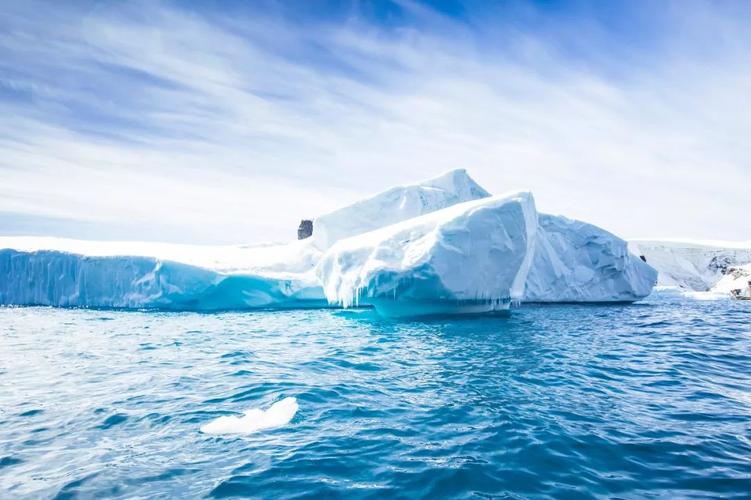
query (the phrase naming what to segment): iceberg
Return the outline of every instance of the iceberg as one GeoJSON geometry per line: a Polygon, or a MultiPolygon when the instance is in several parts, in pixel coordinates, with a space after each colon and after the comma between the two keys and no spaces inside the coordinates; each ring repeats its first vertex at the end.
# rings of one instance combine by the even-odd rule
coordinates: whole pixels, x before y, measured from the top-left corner
{"type": "Polygon", "coordinates": [[[345,307],[367,304],[374,306],[381,315],[389,317],[402,317],[444,314],[482,313],[508,309],[512,299],[520,299],[533,256],[537,223],[537,216],[532,195],[526,191],[466,202],[336,242],[322,257],[316,272],[329,303],[345,307]]]}
{"type": "MultiPolygon", "coordinates": [[[[54,238],[0,237],[0,305],[33,305],[202,311],[371,305],[388,316],[441,313],[485,312],[508,308],[510,300],[529,302],[583,302],[634,301],[649,294],[655,281],[654,269],[629,253],[624,241],[594,225],[536,212],[531,194],[526,192],[492,197],[463,170],[455,170],[417,184],[396,187],[316,218],[302,229],[307,238],[287,244],[212,246],[127,242],[96,242],[54,238]]],[[[660,270],[660,281],[683,282],[699,287],[717,283],[723,275],[711,270],[732,262],[742,264],[751,250],[742,255],[701,251],[700,262],[691,261],[686,251],[677,252],[694,264],[673,266],[675,255],[658,246],[641,244],[649,262],[660,270]],[[694,275],[711,272],[711,279],[694,284],[694,275]]]]}
{"type": "Polygon", "coordinates": [[[340,238],[368,231],[468,200],[489,196],[464,170],[455,170],[418,184],[396,187],[315,219],[315,237],[286,244],[250,246],[210,246],[131,242],[102,242],[38,237],[0,237],[0,305],[40,305],[70,307],[99,307],[204,311],[265,308],[326,307],[327,302],[315,275],[315,267],[325,248],[340,238]]]}
{"type": "Polygon", "coordinates": [[[626,241],[594,225],[560,216],[540,214],[538,234],[534,260],[526,284],[524,302],[631,302],[649,295],[657,280],[657,272],[642,260],[629,252],[626,241]]]}
{"type": "Polygon", "coordinates": [[[413,185],[399,186],[318,217],[314,219],[312,239],[317,247],[323,250],[327,249],[337,241],[439,210],[463,202],[487,197],[491,195],[481,187],[462,168],[448,172],[438,177],[413,185]]]}

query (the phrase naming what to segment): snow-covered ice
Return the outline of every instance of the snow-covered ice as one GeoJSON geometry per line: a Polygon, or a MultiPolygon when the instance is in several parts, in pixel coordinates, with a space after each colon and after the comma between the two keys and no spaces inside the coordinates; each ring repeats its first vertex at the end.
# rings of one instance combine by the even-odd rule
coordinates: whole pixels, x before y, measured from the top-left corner
{"type": "Polygon", "coordinates": [[[490,194],[481,187],[462,168],[445,173],[438,177],[412,185],[398,186],[316,218],[313,223],[313,240],[317,247],[325,250],[339,240],[367,232],[460,203],[490,196],[490,194]]]}
{"type": "Polygon", "coordinates": [[[536,251],[532,267],[527,280],[524,302],[621,302],[634,301],[649,295],[657,280],[657,272],[628,250],[626,241],[594,225],[560,216],[540,214],[536,251]]]}
{"type": "Polygon", "coordinates": [[[751,263],[733,266],[727,269],[722,277],[711,290],[717,293],[729,294],[734,290],[741,290],[741,295],[745,297],[749,297],[751,293],[749,289],[751,282],[751,263]]]}
{"type": "Polygon", "coordinates": [[[172,261],[225,273],[241,272],[252,273],[261,271],[276,272],[291,274],[310,271],[322,254],[308,240],[298,241],[286,244],[234,245],[211,246],[150,242],[116,241],[94,241],[49,237],[0,237],[0,249],[12,249],[22,252],[52,251],[96,257],[148,257],[163,261],[172,261]]]}
{"type": "Polygon", "coordinates": [[[324,255],[317,267],[317,274],[327,298],[331,303],[347,307],[364,303],[372,305],[383,315],[396,317],[424,315],[485,312],[507,308],[512,298],[520,299],[533,256],[537,219],[533,197],[526,191],[466,202],[367,233],[338,241],[324,255]]]}
{"type": "Polygon", "coordinates": [[[250,434],[262,430],[271,429],[281,427],[289,423],[300,408],[295,397],[288,397],[275,403],[266,410],[254,409],[247,410],[242,417],[226,416],[219,417],[200,428],[201,433],[218,435],[227,434],[250,434]]]}
{"type": "Polygon", "coordinates": [[[634,254],[643,255],[649,264],[659,272],[658,285],[677,287],[684,290],[698,292],[711,292],[719,294],[729,294],[730,290],[745,287],[748,266],[751,262],[751,241],[744,242],[676,240],[630,240],[629,245],[634,254]]]}
{"type": "Polygon", "coordinates": [[[41,237],[0,237],[0,276],[7,278],[0,281],[0,304],[210,310],[280,307],[322,307],[327,303],[313,270],[324,249],[342,236],[360,233],[443,208],[462,201],[489,196],[462,170],[456,170],[414,185],[396,187],[316,219],[314,238],[285,244],[246,246],[211,246],[132,242],[103,242],[41,237]]]}
{"type": "MultiPolygon", "coordinates": [[[[447,312],[450,304],[455,312],[476,312],[507,307],[510,299],[545,302],[576,301],[631,301],[642,297],[650,292],[655,272],[628,253],[622,240],[590,224],[542,214],[538,217],[530,194],[513,194],[524,214],[524,225],[512,215],[514,203],[502,197],[492,197],[462,169],[420,183],[393,188],[314,219],[313,236],[286,244],[263,245],[211,246],[126,242],[96,242],[54,238],[22,237],[0,237],[0,304],[200,310],[319,307],[360,303],[361,297],[388,315],[405,315],[423,307],[424,313],[447,312]]],[[[649,261],[670,277],[671,266],[661,263],[658,251],[650,249],[649,261]]]]}

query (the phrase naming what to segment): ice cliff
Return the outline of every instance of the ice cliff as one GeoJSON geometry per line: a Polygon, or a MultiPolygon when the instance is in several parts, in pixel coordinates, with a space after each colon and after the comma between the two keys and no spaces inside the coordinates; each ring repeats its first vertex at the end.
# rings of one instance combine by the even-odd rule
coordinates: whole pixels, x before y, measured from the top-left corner
{"type": "Polygon", "coordinates": [[[657,272],[640,259],[629,252],[626,241],[594,225],[560,216],[540,214],[536,251],[532,267],[527,280],[524,302],[630,302],[648,296],[657,280],[657,272]]]}
{"type": "Polygon", "coordinates": [[[201,246],[119,242],[90,242],[51,238],[0,238],[0,304],[210,310],[293,307],[347,306],[358,303],[372,304],[387,315],[403,315],[407,312],[476,312],[507,307],[511,298],[529,302],[634,301],[650,293],[655,271],[629,253],[623,240],[590,224],[535,212],[532,197],[527,193],[492,197],[461,169],[417,184],[397,187],[313,219],[311,237],[287,244],[258,246],[201,246]]]}
{"type": "Polygon", "coordinates": [[[278,307],[309,307],[326,304],[312,271],[312,266],[318,257],[317,253],[300,244],[259,247],[219,247],[141,243],[91,242],[52,238],[0,238],[0,304],[122,308],[213,311],[217,310],[278,307]]]}
{"type": "Polygon", "coordinates": [[[508,308],[512,297],[520,300],[533,255],[537,221],[533,197],[530,193],[522,192],[465,202],[371,232],[338,241],[325,254],[317,267],[317,273],[329,302],[347,307],[359,304],[373,305],[382,315],[399,317],[436,313],[465,313],[488,312],[508,308]]]}

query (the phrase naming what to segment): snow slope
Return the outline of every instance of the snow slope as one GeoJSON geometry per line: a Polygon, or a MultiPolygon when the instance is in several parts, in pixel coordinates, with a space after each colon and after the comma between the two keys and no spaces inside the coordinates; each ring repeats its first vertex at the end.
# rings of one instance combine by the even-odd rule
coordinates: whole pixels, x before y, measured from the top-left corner
{"type": "Polygon", "coordinates": [[[722,282],[722,291],[729,292],[732,279],[726,279],[729,268],[737,268],[751,263],[751,242],[740,242],[673,240],[630,240],[629,246],[634,254],[644,256],[649,264],[658,271],[658,286],[671,286],[693,291],[711,291],[722,282]]]}
{"type": "Polygon", "coordinates": [[[741,295],[747,297],[751,295],[751,263],[743,265],[729,267],[722,277],[712,289],[713,292],[718,293],[729,294],[734,290],[742,290],[741,295]]]}
{"type": "Polygon", "coordinates": [[[657,279],[656,271],[629,252],[625,241],[594,225],[560,216],[540,214],[537,244],[533,264],[527,280],[524,298],[524,302],[623,302],[634,301],[649,295],[657,279]]]}
{"type": "Polygon", "coordinates": [[[533,196],[526,191],[462,203],[374,231],[339,241],[329,249],[318,264],[317,273],[329,302],[346,307],[365,303],[373,305],[382,315],[399,317],[424,315],[484,312],[508,308],[512,298],[521,298],[527,274],[532,261],[537,223],[533,196]]]}
{"type": "Polygon", "coordinates": [[[316,218],[313,224],[313,240],[318,248],[325,250],[339,240],[367,232],[454,205],[463,202],[491,196],[481,187],[461,168],[414,185],[398,186],[316,218]]]}

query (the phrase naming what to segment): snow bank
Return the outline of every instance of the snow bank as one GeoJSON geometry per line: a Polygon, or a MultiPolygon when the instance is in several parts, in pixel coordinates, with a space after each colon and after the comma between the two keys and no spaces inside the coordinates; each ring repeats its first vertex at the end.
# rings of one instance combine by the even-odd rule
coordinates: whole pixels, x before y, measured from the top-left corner
{"type": "Polygon", "coordinates": [[[245,412],[243,417],[225,416],[219,417],[211,422],[201,427],[200,432],[208,434],[250,434],[261,430],[270,429],[281,427],[289,423],[297,412],[299,407],[296,398],[292,397],[288,397],[274,404],[266,410],[256,409],[252,409],[245,412]]]}
{"type": "Polygon", "coordinates": [[[370,231],[442,209],[463,202],[487,197],[491,195],[477,184],[463,169],[451,171],[434,179],[427,180],[415,185],[398,186],[316,218],[313,224],[313,241],[318,248],[325,250],[339,240],[370,231]]]}
{"type": "Polygon", "coordinates": [[[634,301],[649,295],[657,279],[657,272],[640,259],[629,252],[625,241],[594,225],[560,216],[540,214],[538,234],[534,260],[527,280],[524,298],[524,302],[613,302],[634,301]]]}
{"type": "MultiPolygon", "coordinates": [[[[731,269],[738,268],[751,263],[751,242],[743,242],[659,240],[630,240],[629,245],[633,253],[644,256],[649,264],[658,271],[658,286],[672,286],[693,291],[711,291],[722,282],[721,291],[728,293],[731,287],[739,288],[729,273],[731,269]]],[[[742,271],[737,278],[742,281],[743,277],[742,271]]]]}
{"type": "Polygon", "coordinates": [[[466,202],[374,231],[339,241],[325,253],[317,267],[317,274],[329,302],[346,307],[364,303],[371,304],[384,316],[415,316],[419,315],[485,312],[508,308],[511,298],[521,298],[527,273],[532,260],[537,222],[534,201],[531,193],[521,192],[466,202]]]}

